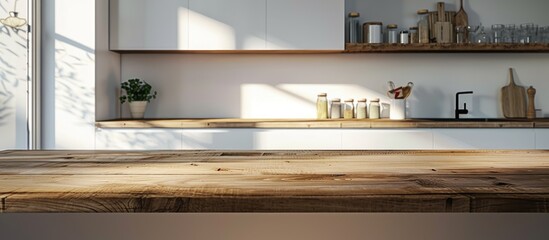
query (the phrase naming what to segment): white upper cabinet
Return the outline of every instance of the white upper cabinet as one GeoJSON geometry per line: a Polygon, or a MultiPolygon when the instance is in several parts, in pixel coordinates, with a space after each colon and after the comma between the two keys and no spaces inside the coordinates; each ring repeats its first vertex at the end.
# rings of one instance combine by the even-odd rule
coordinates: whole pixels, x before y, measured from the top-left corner
{"type": "Polygon", "coordinates": [[[344,10],[345,5],[344,0],[267,0],[267,49],[272,50],[344,50],[344,31],[345,19],[344,10]]]}
{"type": "Polygon", "coordinates": [[[194,50],[264,50],[266,46],[265,33],[266,35],[266,0],[189,0],[189,49],[194,50]]]}
{"type": "Polygon", "coordinates": [[[189,0],[110,0],[110,50],[187,50],[189,45],[188,28],[189,11],[188,10],[189,0]]]}
{"type": "Polygon", "coordinates": [[[344,50],[344,0],[110,0],[110,50],[116,50],[344,50]]]}

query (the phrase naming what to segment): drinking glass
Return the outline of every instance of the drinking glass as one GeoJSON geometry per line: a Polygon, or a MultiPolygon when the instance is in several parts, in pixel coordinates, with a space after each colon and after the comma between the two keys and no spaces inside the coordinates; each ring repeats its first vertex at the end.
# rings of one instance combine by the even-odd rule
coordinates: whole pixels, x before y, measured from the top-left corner
{"type": "Polygon", "coordinates": [[[492,40],[491,42],[496,44],[504,42],[503,41],[503,34],[505,27],[505,25],[501,24],[493,24],[492,27],[492,40]]]}
{"type": "Polygon", "coordinates": [[[477,38],[478,31],[480,28],[480,26],[474,26],[470,25],[468,26],[467,27],[467,32],[469,32],[469,43],[475,43],[477,38]]]}
{"type": "Polygon", "coordinates": [[[516,28],[515,24],[508,24],[507,26],[506,24],[503,34],[503,42],[508,43],[515,43],[517,42],[516,37],[517,33],[516,32],[516,28]]]}
{"type": "Polygon", "coordinates": [[[489,37],[487,33],[485,31],[484,26],[480,26],[480,31],[476,37],[475,42],[476,43],[480,44],[489,43],[489,37]]]}
{"type": "Polygon", "coordinates": [[[456,34],[456,43],[459,44],[467,43],[469,41],[465,38],[467,29],[466,27],[458,26],[455,28],[456,34]]]}
{"type": "Polygon", "coordinates": [[[521,24],[519,30],[519,36],[520,41],[518,42],[525,44],[532,43],[533,41],[534,26],[536,26],[532,23],[524,23],[526,24],[521,24]]]}

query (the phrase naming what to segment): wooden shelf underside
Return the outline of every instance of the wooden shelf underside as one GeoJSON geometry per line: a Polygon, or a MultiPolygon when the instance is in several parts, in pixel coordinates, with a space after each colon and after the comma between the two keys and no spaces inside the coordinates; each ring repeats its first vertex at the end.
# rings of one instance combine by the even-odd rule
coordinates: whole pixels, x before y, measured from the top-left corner
{"type": "Polygon", "coordinates": [[[453,43],[445,44],[385,44],[366,44],[362,43],[356,44],[351,44],[347,43],[344,50],[160,50],[156,49],[142,50],[110,50],[122,54],[325,54],[360,53],[421,53],[425,52],[430,53],[518,53],[545,53],[549,52],[549,43],[521,44],[457,44],[453,43]]]}

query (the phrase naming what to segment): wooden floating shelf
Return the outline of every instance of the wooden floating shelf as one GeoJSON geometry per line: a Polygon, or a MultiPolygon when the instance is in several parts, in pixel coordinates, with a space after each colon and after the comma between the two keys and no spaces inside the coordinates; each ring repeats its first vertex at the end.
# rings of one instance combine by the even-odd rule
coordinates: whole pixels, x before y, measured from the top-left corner
{"type": "Polygon", "coordinates": [[[388,44],[384,43],[380,44],[366,44],[362,43],[356,44],[351,44],[347,43],[344,50],[110,50],[122,54],[330,54],[353,53],[420,53],[424,52],[441,53],[452,53],[469,52],[488,53],[492,52],[499,53],[519,52],[528,53],[540,53],[549,52],[549,43],[523,44],[457,44],[453,43],[445,44],[388,44]]]}
{"type": "Polygon", "coordinates": [[[498,52],[502,53],[511,52],[528,52],[533,53],[540,52],[549,52],[549,44],[545,43],[527,44],[457,44],[453,43],[445,44],[435,44],[437,43],[429,44],[365,44],[362,43],[358,44],[346,44],[346,48],[345,53],[419,53],[423,52],[444,53],[474,52],[483,53],[498,52]]]}
{"type": "Polygon", "coordinates": [[[549,128],[549,121],[546,119],[537,119],[533,120],[521,119],[464,119],[460,121],[440,119],[410,119],[404,120],[372,119],[330,119],[326,120],[306,119],[232,119],[228,118],[226,119],[128,119],[97,121],[95,127],[102,128],[163,128],[186,129],[209,128],[258,128],[281,129],[324,129],[328,128],[333,129],[380,129],[403,128],[549,128]]]}

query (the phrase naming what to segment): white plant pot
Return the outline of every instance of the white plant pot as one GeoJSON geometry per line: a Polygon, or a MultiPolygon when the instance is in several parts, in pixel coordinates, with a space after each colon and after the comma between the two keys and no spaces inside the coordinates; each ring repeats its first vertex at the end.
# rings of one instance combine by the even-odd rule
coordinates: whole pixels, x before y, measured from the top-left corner
{"type": "Polygon", "coordinates": [[[134,102],[129,102],[130,111],[132,119],[133,118],[143,118],[148,102],[146,101],[132,101],[134,102]]]}

